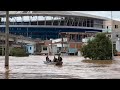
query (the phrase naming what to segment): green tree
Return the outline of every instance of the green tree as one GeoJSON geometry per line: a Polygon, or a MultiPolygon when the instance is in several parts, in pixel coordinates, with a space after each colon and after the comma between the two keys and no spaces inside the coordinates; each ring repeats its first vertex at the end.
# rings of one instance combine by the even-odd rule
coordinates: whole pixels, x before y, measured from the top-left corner
{"type": "Polygon", "coordinates": [[[0,46],[0,56],[5,55],[5,53],[4,48],[0,46]]]}
{"type": "Polygon", "coordinates": [[[13,48],[12,50],[11,48],[10,55],[13,56],[21,57],[25,56],[29,56],[29,54],[27,54],[24,48],[13,48]]]}
{"type": "MultiPolygon", "coordinates": [[[[105,33],[98,33],[93,40],[89,40],[87,45],[85,45],[81,48],[81,52],[82,54],[85,58],[89,58],[93,60],[112,60],[112,43],[110,39],[109,38],[108,36],[107,38],[105,33]]],[[[115,47],[114,49],[114,55],[116,52],[115,47]]]]}

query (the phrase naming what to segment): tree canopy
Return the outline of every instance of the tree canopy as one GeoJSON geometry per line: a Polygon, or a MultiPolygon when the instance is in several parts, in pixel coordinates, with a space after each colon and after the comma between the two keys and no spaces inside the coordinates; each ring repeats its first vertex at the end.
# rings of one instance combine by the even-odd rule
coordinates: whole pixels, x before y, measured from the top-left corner
{"type": "MultiPolygon", "coordinates": [[[[85,44],[81,49],[81,51],[82,55],[86,58],[89,58],[93,60],[112,60],[112,43],[110,39],[109,40],[109,36],[108,38],[105,33],[98,33],[93,40],[89,40],[86,46],[85,44]]],[[[116,52],[115,48],[114,50],[114,54],[116,52]]]]}

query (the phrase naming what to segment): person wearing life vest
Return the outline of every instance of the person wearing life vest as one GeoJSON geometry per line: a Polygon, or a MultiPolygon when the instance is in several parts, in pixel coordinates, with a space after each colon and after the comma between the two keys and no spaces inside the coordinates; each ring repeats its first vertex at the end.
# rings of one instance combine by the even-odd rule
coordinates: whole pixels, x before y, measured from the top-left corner
{"type": "Polygon", "coordinates": [[[48,63],[49,59],[48,54],[46,57],[46,60],[48,63]]]}
{"type": "Polygon", "coordinates": [[[57,62],[57,58],[54,56],[53,62],[57,62]]]}
{"type": "Polygon", "coordinates": [[[62,56],[61,58],[59,54],[58,56],[58,62],[62,62],[62,56]]]}

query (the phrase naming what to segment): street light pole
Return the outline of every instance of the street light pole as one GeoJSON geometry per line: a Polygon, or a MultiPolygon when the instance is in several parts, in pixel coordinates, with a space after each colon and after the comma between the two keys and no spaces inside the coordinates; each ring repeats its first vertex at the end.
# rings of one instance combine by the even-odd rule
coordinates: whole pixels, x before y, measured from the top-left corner
{"type": "Polygon", "coordinates": [[[5,39],[5,68],[8,68],[9,66],[9,11],[6,11],[6,26],[5,39]]]}
{"type": "Polygon", "coordinates": [[[113,43],[113,15],[111,10],[111,35],[112,47],[112,60],[114,60],[114,51],[113,48],[114,50],[113,43]]]}

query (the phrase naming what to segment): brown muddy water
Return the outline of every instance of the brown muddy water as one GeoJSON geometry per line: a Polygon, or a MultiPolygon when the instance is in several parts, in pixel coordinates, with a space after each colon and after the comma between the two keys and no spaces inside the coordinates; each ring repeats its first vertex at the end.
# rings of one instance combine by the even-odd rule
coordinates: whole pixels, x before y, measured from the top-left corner
{"type": "MultiPolygon", "coordinates": [[[[63,66],[48,65],[44,64],[45,58],[45,56],[38,56],[20,57],[9,57],[10,61],[9,59],[10,65],[9,70],[6,70],[4,67],[4,57],[0,56],[0,79],[120,79],[120,58],[118,57],[113,61],[92,61],[92,62],[88,60],[87,61],[83,61],[84,59],[83,57],[69,56],[63,56],[63,66]]],[[[53,59],[53,56],[50,56],[50,59],[53,59]]]]}

